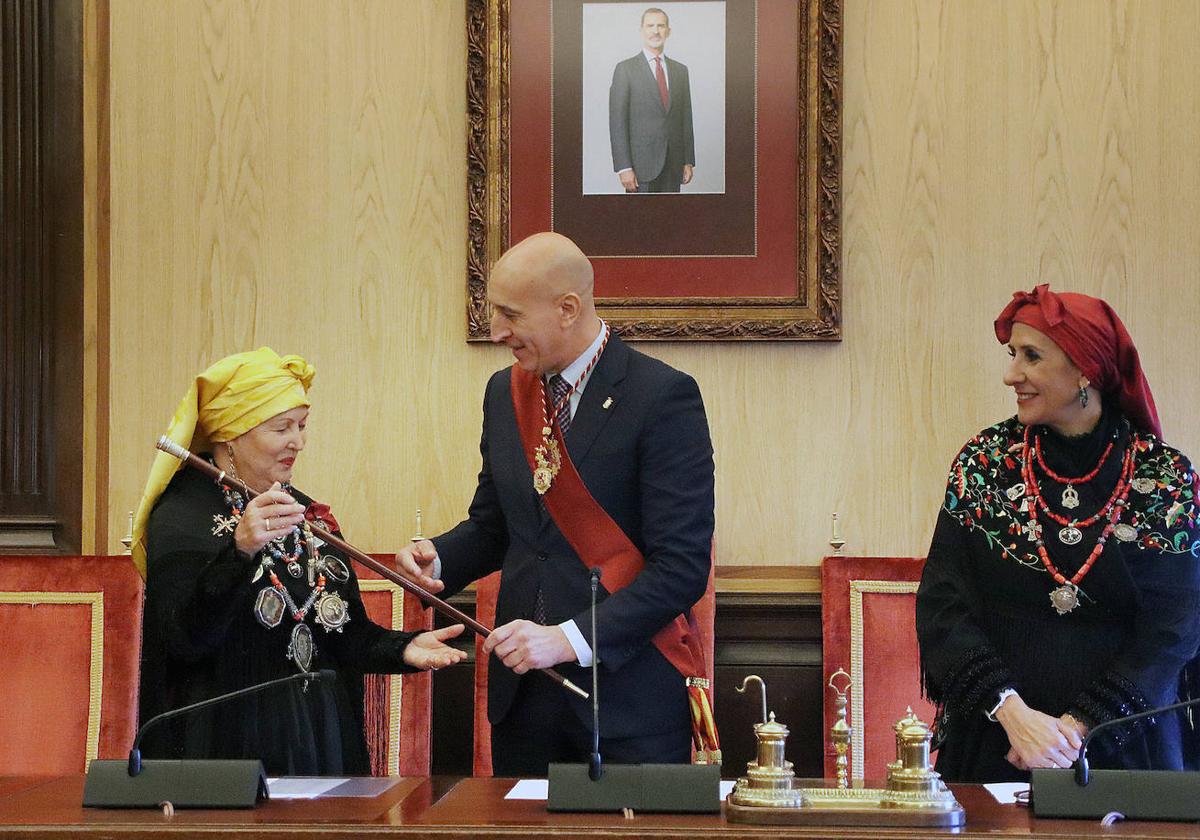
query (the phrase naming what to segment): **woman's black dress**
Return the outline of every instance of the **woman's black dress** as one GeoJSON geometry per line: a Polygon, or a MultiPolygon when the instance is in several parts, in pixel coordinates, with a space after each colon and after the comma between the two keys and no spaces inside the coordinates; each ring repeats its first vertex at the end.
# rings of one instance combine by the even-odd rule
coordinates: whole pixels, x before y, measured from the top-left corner
{"type": "MultiPolygon", "coordinates": [[[[236,551],[229,519],[231,511],[219,486],[195,470],[180,469],[157,504],[148,523],[147,583],[143,630],[140,712],[142,722],[161,712],[300,671],[288,654],[296,621],[287,609],[276,627],[267,628],[255,615],[255,603],[272,583],[266,573],[256,580],[261,554],[250,560],[236,551]]],[[[308,670],[334,669],[337,681],[287,684],[166,722],[148,732],[141,748],[146,758],[261,758],[269,775],[313,775],[370,774],[363,724],[363,673],[400,673],[414,670],[403,664],[403,649],[416,634],[389,630],[370,622],[364,610],[356,577],[347,559],[326,545],[319,552],[337,554],[349,572],[349,579],[339,583],[328,576],[326,588],[346,601],[349,618],[338,633],[316,622],[314,608],[304,618],[311,631],[314,650],[308,670]]],[[[280,562],[274,568],[296,604],[302,606],[312,591],[306,575],[295,579],[280,562]]],[[[294,489],[291,494],[303,505],[312,501],[294,489]]]]}
{"type": "MultiPolygon", "coordinates": [[[[1080,584],[1079,607],[1059,616],[1048,595],[1057,586],[1039,558],[1030,531],[1022,480],[1023,426],[1013,418],[983,431],[965,445],[954,460],[917,598],[916,618],[926,693],[940,707],[937,769],[947,780],[980,782],[1029,779],[1004,759],[1010,746],[1003,728],[985,717],[1003,687],[1014,687],[1030,707],[1056,717],[1068,712],[1088,725],[1176,701],[1200,641],[1200,534],[1193,467],[1182,454],[1150,435],[1138,432],[1133,485],[1121,522],[1134,528],[1111,535],[1093,567],[1080,584]]],[[[1064,488],[1035,467],[1039,488],[1053,512],[1083,520],[1105,504],[1120,477],[1122,455],[1133,431],[1118,414],[1106,411],[1095,431],[1081,438],[1065,438],[1038,426],[1047,465],[1061,477],[1081,477],[1093,468],[1111,439],[1114,449],[1094,480],[1075,486],[1080,504],[1070,511],[1061,504],[1064,488]]],[[[1194,759],[1195,733],[1187,716],[1173,712],[1100,733],[1088,747],[1092,767],[1178,769],[1194,759]]],[[[1038,514],[1050,560],[1068,580],[1083,565],[1103,530],[1104,520],[1084,529],[1078,545],[1065,545],[1057,536],[1062,526],[1038,514]]]]}

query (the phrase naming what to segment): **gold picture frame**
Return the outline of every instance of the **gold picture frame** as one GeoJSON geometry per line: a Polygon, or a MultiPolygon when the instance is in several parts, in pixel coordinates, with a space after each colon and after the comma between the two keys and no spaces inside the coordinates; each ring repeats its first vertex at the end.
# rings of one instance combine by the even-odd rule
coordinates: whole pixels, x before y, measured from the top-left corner
{"type": "MultiPolygon", "coordinates": [[[[727,0],[731,16],[736,2],[739,15],[753,14],[754,164],[754,253],[711,256],[631,255],[627,265],[652,259],[656,278],[678,276],[671,293],[602,286],[602,272],[615,264],[589,254],[597,268],[597,304],[601,315],[627,340],[841,340],[841,53],[842,0],[727,0]],[[759,65],[775,68],[766,45],[778,28],[758,18],[783,14],[794,27],[794,55],[784,56],[797,71],[794,79],[759,71],[759,65]],[[774,284],[768,292],[742,293],[735,283],[720,281],[721,289],[733,288],[732,294],[689,294],[706,272],[732,271],[736,275],[774,284]],[[795,172],[794,185],[784,179],[782,199],[767,205],[766,165],[782,164],[795,172]],[[782,84],[795,91],[795,113],[756,103],[779,92],[765,87],[782,84]],[[796,158],[769,157],[766,136],[784,137],[790,142],[794,125],[796,158]],[[768,231],[761,222],[780,208],[795,215],[796,225],[768,231]],[[760,250],[770,248],[786,259],[762,264],[775,267],[768,279],[756,274],[760,250]]],[[[547,206],[546,196],[513,185],[514,145],[511,132],[514,103],[520,108],[528,97],[549,99],[557,72],[553,53],[571,50],[568,40],[551,44],[544,54],[524,48],[519,56],[535,55],[548,63],[545,82],[514,78],[512,59],[513,14],[567,17],[586,0],[467,0],[468,211],[467,238],[467,340],[487,340],[490,316],[486,296],[488,272],[514,236],[518,239],[535,229],[555,229],[553,180],[545,224],[513,226],[514,211],[527,220],[524,201],[547,206]]],[[[546,134],[551,136],[558,125],[551,106],[546,134]]]]}

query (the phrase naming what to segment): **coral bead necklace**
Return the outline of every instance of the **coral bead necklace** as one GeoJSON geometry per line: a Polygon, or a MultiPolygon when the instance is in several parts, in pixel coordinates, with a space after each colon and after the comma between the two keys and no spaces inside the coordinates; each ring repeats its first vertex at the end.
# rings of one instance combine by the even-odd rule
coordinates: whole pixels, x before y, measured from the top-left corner
{"type": "Polygon", "coordinates": [[[1046,463],[1043,456],[1041,441],[1041,436],[1036,436],[1034,440],[1034,449],[1037,465],[1048,477],[1057,483],[1066,485],[1061,497],[1061,503],[1064,508],[1071,509],[1078,507],[1079,503],[1078,493],[1074,488],[1074,484],[1085,485],[1094,479],[1106,462],[1113,449],[1115,441],[1110,440],[1095,467],[1085,475],[1077,478],[1070,478],[1061,476],[1052,470],[1046,463]]]}
{"type": "MultiPolygon", "coordinates": [[[[1093,515],[1082,520],[1071,520],[1054,512],[1046,502],[1039,488],[1034,467],[1035,458],[1044,469],[1038,440],[1030,444],[1031,430],[1026,427],[1022,452],[1022,476],[1026,490],[1026,502],[1030,520],[1030,533],[1034,536],[1037,553],[1046,569],[1059,586],[1050,593],[1051,604],[1061,616],[1078,607],[1079,584],[1091,569],[1102,552],[1109,536],[1118,525],[1129,495],[1134,469],[1134,453],[1137,447],[1137,435],[1132,435],[1123,457],[1120,476],[1110,497],[1093,515]],[[1079,570],[1068,580],[1051,561],[1044,542],[1038,516],[1039,509],[1051,520],[1063,526],[1057,536],[1064,545],[1077,545],[1082,539],[1082,529],[1106,517],[1107,521],[1096,544],[1079,570]]],[[[1083,483],[1094,478],[1112,450],[1111,442],[1096,468],[1077,481],[1083,483]]],[[[1051,478],[1061,480],[1047,469],[1051,478]]]]}

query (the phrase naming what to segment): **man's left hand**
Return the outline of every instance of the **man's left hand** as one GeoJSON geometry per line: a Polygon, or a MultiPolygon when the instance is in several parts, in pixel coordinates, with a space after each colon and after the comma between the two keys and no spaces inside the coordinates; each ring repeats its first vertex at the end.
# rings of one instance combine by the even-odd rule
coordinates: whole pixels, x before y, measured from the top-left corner
{"type": "Polygon", "coordinates": [[[694,167],[691,165],[684,164],[681,183],[685,185],[691,182],[693,177],[694,167]]]}
{"type": "Polygon", "coordinates": [[[485,655],[493,653],[508,667],[518,674],[523,674],[530,670],[551,667],[558,664],[575,660],[576,655],[564,632],[557,626],[543,626],[527,620],[519,619],[494,629],[484,642],[483,649],[485,655]]]}

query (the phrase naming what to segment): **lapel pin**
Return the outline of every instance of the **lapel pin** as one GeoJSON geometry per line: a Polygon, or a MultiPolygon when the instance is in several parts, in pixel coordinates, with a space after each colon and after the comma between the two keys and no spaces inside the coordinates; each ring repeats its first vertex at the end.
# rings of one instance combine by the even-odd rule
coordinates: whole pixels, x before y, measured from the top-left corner
{"type": "Polygon", "coordinates": [[[607,410],[613,403],[613,398],[610,396],[603,401],[602,408],[607,410]]]}

